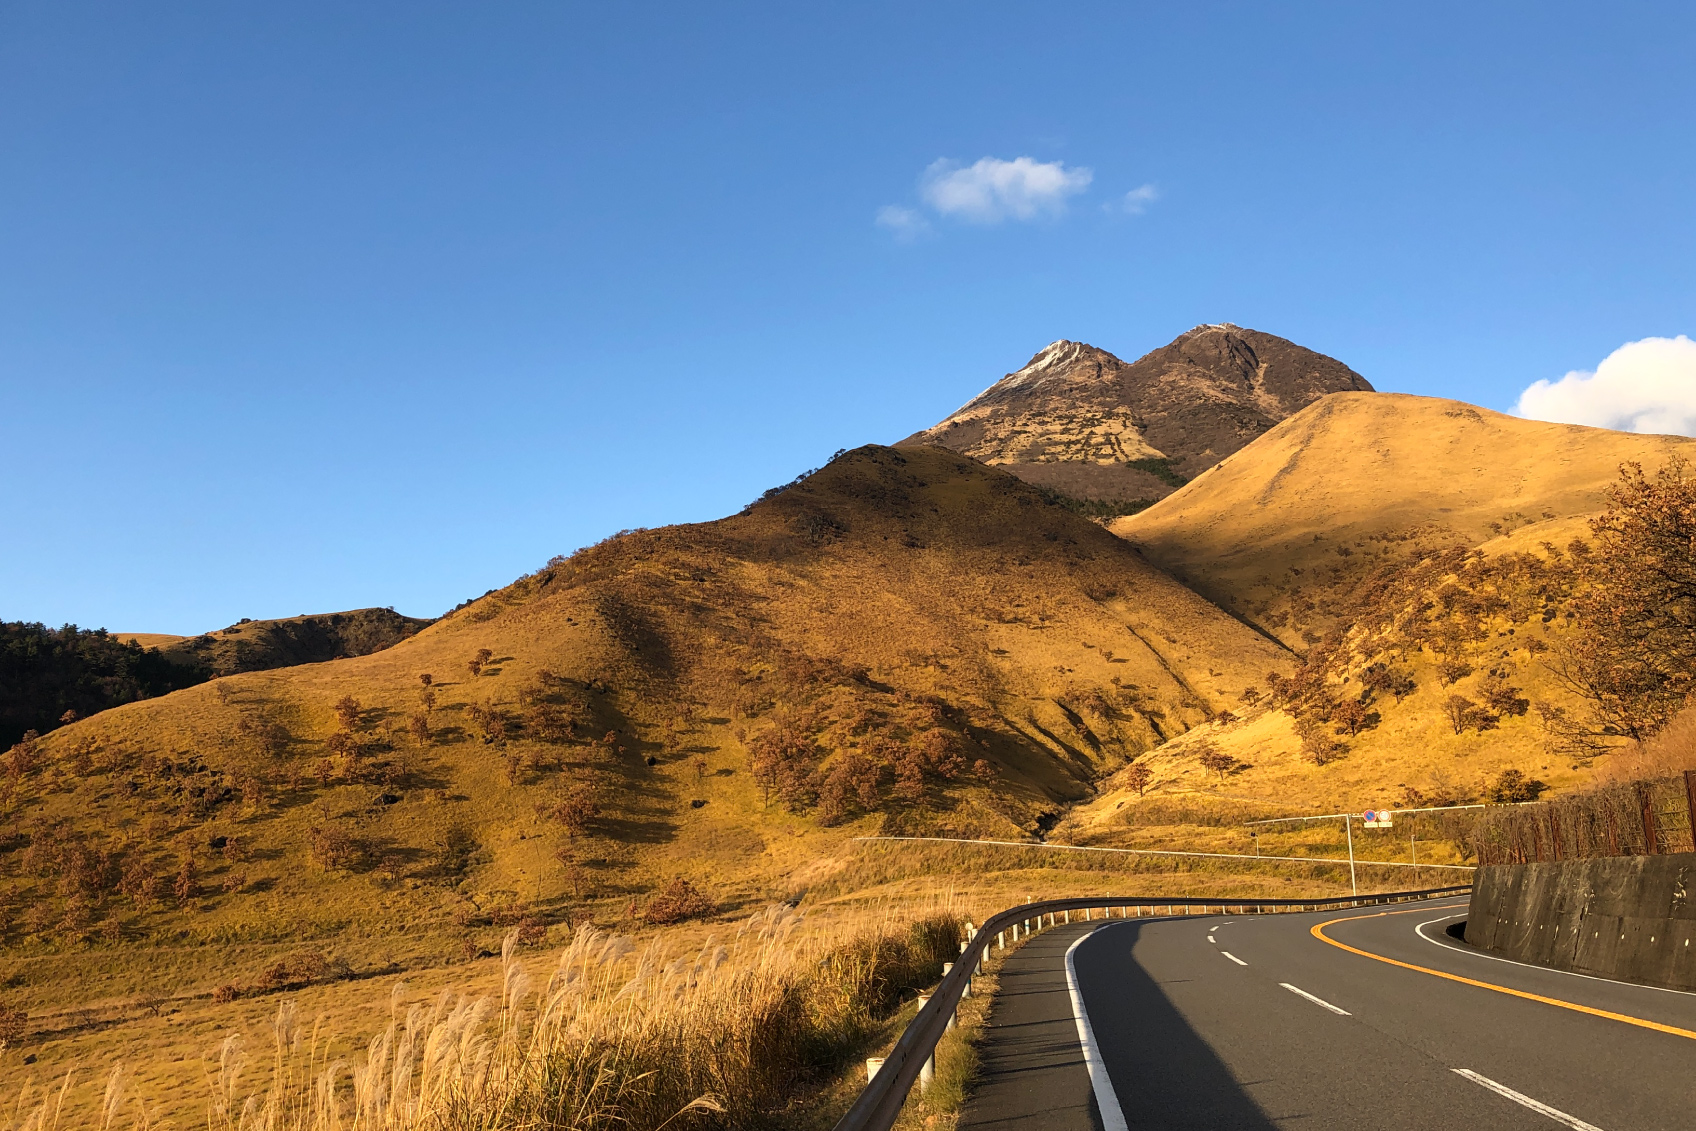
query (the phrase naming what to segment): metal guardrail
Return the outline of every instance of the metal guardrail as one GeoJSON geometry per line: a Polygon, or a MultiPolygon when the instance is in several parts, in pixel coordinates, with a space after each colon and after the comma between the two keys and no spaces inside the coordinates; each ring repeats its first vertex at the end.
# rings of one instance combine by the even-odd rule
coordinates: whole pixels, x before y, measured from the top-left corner
{"type": "Polygon", "coordinates": [[[1223,914],[1313,911],[1401,902],[1470,890],[1470,884],[1411,891],[1369,894],[1327,900],[1297,899],[1223,900],[1192,897],[1095,897],[1041,901],[1015,906],[991,917],[963,944],[960,958],[906,1029],[850,1110],[837,1123],[833,1131],[889,1131],[894,1125],[911,1089],[935,1049],[990,944],[997,935],[1036,920],[1040,931],[1042,919],[1076,911],[1101,911],[1108,920],[1116,908],[1125,919],[1129,908],[1168,908],[1167,915],[1209,914],[1209,908],[1219,908],[1223,914]]]}

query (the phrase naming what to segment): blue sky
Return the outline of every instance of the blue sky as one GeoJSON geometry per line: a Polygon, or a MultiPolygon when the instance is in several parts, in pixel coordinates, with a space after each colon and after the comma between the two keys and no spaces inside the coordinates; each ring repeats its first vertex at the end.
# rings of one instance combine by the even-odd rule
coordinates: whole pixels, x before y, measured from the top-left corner
{"type": "Polygon", "coordinates": [[[1338,356],[1383,389],[1453,396],[1507,410],[1530,383],[1593,369],[1625,343],[1696,333],[1696,10],[1680,5],[1043,5],[83,4],[58,0],[0,7],[0,617],[183,634],[252,618],[380,604],[428,616],[620,528],[714,518],[848,446],[896,439],[935,421],[1055,338],[1083,339],[1130,359],[1198,323],[1232,320],[1338,356]]]}

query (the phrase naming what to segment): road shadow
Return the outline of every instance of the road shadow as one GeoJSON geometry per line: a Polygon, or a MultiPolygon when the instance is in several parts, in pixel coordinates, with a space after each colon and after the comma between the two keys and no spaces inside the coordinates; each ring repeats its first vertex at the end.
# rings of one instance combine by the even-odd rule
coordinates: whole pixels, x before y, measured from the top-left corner
{"type": "MultiPolygon", "coordinates": [[[[1114,925],[1114,944],[1086,943],[1074,954],[1086,1007],[1122,1112],[1129,1128],[1271,1129],[1275,1126],[1252,1101],[1213,1052],[1170,1003],[1159,986],[1128,957],[1142,923],[1114,925]]],[[[1065,967],[1066,950],[1090,927],[1077,924],[1052,929],[1030,940],[1006,961],[981,1044],[978,1079],[961,1113],[959,1128],[994,1131],[1099,1131],[1103,1127],[1079,1039],[1065,967]]]]}
{"type": "Polygon", "coordinates": [[[1237,1129],[1241,1131],[1269,1131],[1277,1125],[1261,1110],[1210,1047],[1171,1002],[1163,988],[1130,955],[1146,923],[1132,922],[1113,925],[1075,951],[1074,962],[1090,1022],[1129,1128],[1237,1129]]]}

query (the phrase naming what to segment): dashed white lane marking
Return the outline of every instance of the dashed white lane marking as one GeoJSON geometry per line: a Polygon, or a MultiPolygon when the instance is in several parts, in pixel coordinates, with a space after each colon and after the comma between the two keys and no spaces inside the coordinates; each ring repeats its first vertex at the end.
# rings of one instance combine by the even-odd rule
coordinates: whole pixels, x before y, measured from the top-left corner
{"type": "Polygon", "coordinates": [[[1104,1061],[1097,1046],[1080,990],[1075,967],[1074,955],[1079,945],[1094,934],[1093,930],[1080,936],[1066,951],[1065,964],[1072,1007],[1079,1039],[1104,1131],[1128,1131],[1128,1126],[1109,1079],[1104,1061]]]}
{"type": "Polygon", "coordinates": [[[1593,1125],[1525,1095],[1469,1069],[1452,1069],[1455,1073],[1525,1107],[1577,1131],[1602,1131],[1593,1125]]]}
{"type": "Polygon", "coordinates": [[[1220,951],[1221,954],[1235,963],[1242,966],[1247,966],[1248,964],[1227,951],[1220,951]]]}
{"type": "Polygon", "coordinates": [[[1216,945],[1216,938],[1211,934],[1207,936],[1207,941],[1216,945]]]}
{"type": "Polygon", "coordinates": [[[1295,994],[1336,1014],[1343,1016],[1353,1016],[1349,1012],[1289,983],[1279,983],[1281,987],[1286,989],[1295,994]]]}

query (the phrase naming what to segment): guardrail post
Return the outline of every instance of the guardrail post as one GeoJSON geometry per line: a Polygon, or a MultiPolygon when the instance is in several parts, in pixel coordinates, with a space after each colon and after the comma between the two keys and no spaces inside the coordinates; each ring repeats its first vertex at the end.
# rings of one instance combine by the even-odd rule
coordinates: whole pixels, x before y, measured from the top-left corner
{"type": "Polygon", "coordinates": [[[1001,950],[1005,949],[1005,944],[1004,940],[1005,930],[997,932],[997,950],[1001,950]]]}
{"type": "MultiPolygon", "coordinates": [[[[921,1095],[928,1090],[934,1079],[934,1049],[921,1068],[919,1076],[919,1084],[921,1095]]],[[[926,994],[918,996],[918,1005],[920,1012],[928,1005],[931,999],[931,995],[926,994]]]]}

